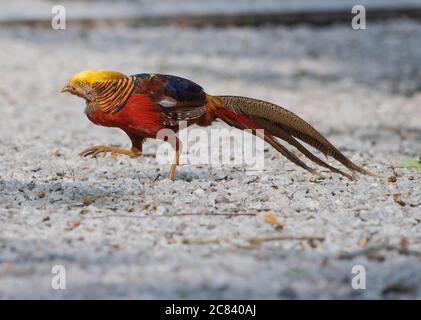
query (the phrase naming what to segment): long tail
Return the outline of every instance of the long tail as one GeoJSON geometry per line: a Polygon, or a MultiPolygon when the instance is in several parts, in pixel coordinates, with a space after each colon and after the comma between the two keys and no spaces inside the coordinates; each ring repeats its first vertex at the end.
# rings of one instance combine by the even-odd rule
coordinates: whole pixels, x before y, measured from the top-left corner
{"type": "Polygon", "coordinates": [[[277,105],[265,101],[249,98],[237,96],[225,96],[209,97],[213,100],[212,104],[215,115],[230,125],[242,129],[264,129],[264,140],[270,144],[277,150],[292,162],[312,173],[317,174],[315,170],[309,167],[293,153],[286,148],[275,139],[277,138],[282,139],[296,148],[309,159],[315,163],[343,176],[353,181],[353,176],[331,166],[313,154],[296,139],[298,139],[308,144],[323,153],[326,157],[331,156],[353,172],[354,171],[368,175],[375,175],[370,172],[355,164],[344,155],[314,128],[305,121],[293,113],[277,105]]]}

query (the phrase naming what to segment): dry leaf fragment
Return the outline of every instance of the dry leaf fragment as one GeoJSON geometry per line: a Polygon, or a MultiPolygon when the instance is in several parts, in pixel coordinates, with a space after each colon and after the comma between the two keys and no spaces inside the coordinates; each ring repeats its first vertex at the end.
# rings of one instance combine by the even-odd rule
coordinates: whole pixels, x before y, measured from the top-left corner
{"type": "Polygon", "coordinates": [[[154,203],[151,209],[151,211],[152,215],[156,215],[157,213],[157,207],[154,203]]]}
{"type": "Polygon", "coordinates": [[[37,195],[38,198],[41,199],[45,197],[46,196],[45,192],[38,192],[37,195]]]}
{"type": "Polygon", "coordinates": [[[65,228],[63,229],[66,231],[71,231],[75,229],[80,226],[81,222],[80,220],[75,220],[77,221],[72,221],[68,222],[65,228]]]}
{"type": "Polygon", "coordinates": [[[101,195],[94,195],[92,196],[87,196],[83,198],[83,204],[84,206],[88,206],[92,204],[97,201],[100,197],[101,199],[101,195]]]}
{"type": "Polygon", "coordinates": [[[407,238],[403,237],[402,237],[400,241],[400,248],[405,251],[407,251],[409,247],[409,240],[407,238]]]}
{"type": "Polygon", "coordinates": [[[364,248],[367,246],[369,240],[368,237],[364,236],[365,237],[360,238],[358,242],[359,247],[364,248]]]}
{"type": "Polygon", "coordinates": [[[388,182],[393,183],[395,183],[397,181],[397,177],[393,175],[388,178],[388,182]]]}
{"type": "Polygon", "coordinates": [[[275,213],[271,213],[264,216],[264,220],[268,223],[272,224],[276,230],[281,230],[285,227],[284,226],[277,218],[275,213]]]}
{"type": "Polygon", "coordinates": [[[393,199],[395,203],[396,202],[398,204],[402,206],[405,206],[406,204],[405,202],[401,200],[401,193],[397,193],[393,195],[393,199]]]}

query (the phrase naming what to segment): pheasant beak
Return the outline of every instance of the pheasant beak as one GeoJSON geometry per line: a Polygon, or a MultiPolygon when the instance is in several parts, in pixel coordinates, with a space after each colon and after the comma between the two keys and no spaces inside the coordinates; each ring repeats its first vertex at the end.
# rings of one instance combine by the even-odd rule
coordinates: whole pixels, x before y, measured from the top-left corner
{"type": "Polygon", "coordinates": [[[74,87],[70,85],[66,85],[61,91],[61,93],[66,93],[66,92],[70,93],[74,93],[75,92],[75,88],[74,87]]]}
{"type": "Polygon", "coordinates": [[[66,85],[61,91],[61,93],[70,93],[74,95],[81,96],[79,97],[84,97],[83,92],[80,92],[75,86],[68,84],[70,85],[66,85]]]}
{"type": "Polygon", "coordinates": [[[72,88],[68,85],[64,87],[61,91],[61,93],[72,92],[73,90],[72,89],[74,88],[72,88]]]}
{"type": "Polygon", "coordinates": [[[93,99],[92,95],[87,93],[82,89],[70,84],[67,84],[61,91],[61,93],[70,93],[77,96],[87,100],[89,101],[93,101],[93,99]]]}

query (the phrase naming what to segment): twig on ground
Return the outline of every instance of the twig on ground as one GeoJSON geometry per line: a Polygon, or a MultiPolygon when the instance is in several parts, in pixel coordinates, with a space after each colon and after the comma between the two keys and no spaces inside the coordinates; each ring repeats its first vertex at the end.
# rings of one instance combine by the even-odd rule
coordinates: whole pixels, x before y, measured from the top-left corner
{"type": "MultiPolygon", "coordinates": [[[[248,242],[254,246],[259,245],[264,242],[273,241],[282,241],[286,240],[301,241],[306,241],[313,240],[324,241],[326,237],[319,235],[297,235],[285,234],[281,235],[277,234],[277,235],[268,236],[264,237],[253,237],[241,239],[248,242]]],[[[200,245],[213,244],[218,244],[222,242],[228,242],[231,240],[226,238],[214,239],[216,238],[210,239],[189,239],[187,238],[182,240],[184,244],[200,245]]]]}
{"type": "Polygon", "coordinates": [[[380,251],[382,250],[391,251],[395,251],[399,253],[399,254],[416,256],[421,257],[421,252],[412,250],[410,250],[396,246],[386,244],[382,244],[384,245],[371,246],[351,252],[347,252],[339,253],[337,257],[340,259],[351,259],[355,258],[359,256],[365,256],[369,257],[374,255],[380,251]]]}
{"type": "Polygon", "coordinates": [[[87,219],[94,219],[117,218],[132,218],[136,219],[157,218],[162,218],[179,217],[194,216],[209,217],[222,216],[230,218],[232,217],[245,216],[255,216],[258,214],[256,213],[249,213],[245,212],[247,213],[215,213],[211,214],[195,213],[186,213],[158,215],[129,215],[113,214],[90,217],[87,217],[87,219]]]}
{"type": "Polygon", "coordinates": [[[282,234],[278,235],[263,237],[253,237],[246,240],[252,244],[261,244],[262,242],[273,241],[291,240],[308,241],[310,240],[315,241],[324,241],[325,237],[321,235],[297,235],[286,234],[282,234]]]}
{"type": "Polygon", "coordinates": [[[142,157],[147,157],[156,158],[156,154],[154,153],[142,153],[142,157]]]}

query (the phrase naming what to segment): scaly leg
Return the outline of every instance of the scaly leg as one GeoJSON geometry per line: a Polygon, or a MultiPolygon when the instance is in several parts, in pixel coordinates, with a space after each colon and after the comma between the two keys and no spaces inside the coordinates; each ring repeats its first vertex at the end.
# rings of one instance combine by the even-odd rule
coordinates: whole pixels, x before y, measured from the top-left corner
{"type": "Polygon", "coordinates": [[[175,153],[174,159],[172,164],[167,178],[173,181],[175,177],[175,173],[178,163],[179,165],[179,160],[182,147],[181,142],[176,136],[175,141],[175,146],[173,144],[173,147],[175,147],[175,153]]]}
{"type": "Polygon", "coordinates": [[[130,149],[126,149],[101,145],[89,148],[81,152],[79,155],[85,157],[89,156],[96,157],[98,154],[103,153],[123,154],[131,157],[134,158],[140,157],[142,153],[138,148],[134,147],[130,149]]]}

